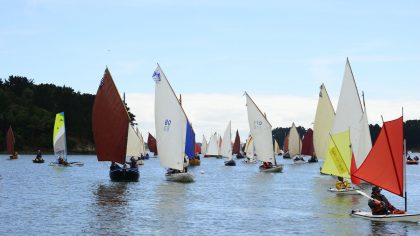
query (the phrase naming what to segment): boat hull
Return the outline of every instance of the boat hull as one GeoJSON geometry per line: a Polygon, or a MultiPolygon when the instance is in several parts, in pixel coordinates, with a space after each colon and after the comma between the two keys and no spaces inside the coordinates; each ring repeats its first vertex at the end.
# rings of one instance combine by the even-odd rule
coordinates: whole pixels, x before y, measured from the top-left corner
{"type": "Polygon", "coordinates": [[[33,163],[43,163],[46,161],[44,159],[40,160],[38,160],[34,159],[33,161],[32,159],[33,163]]]}
{"type": "Polygon", "coordinates": [[[337,190],[339,189],[333,188],[329,188],[328,191],[334,193],[338,195],[359,195],[359,193],[355,190],[360,190],[358,187],[357,189],[353,187],[350,188],[344,189],[337,190]]]}
{"type": "Polygon", "coordinates": [[[189,165],[192,166],[199,166],[200,164],[200,160],[198,159],[193,159],[189,160],[189,165]]]}
{"type": "Polygon", "coordinates": [[[213,157],[218,158],[222,158],[222,156],[220,155],[204,155],[205,158],[213,157]]]}
{"type": "Polygon", "coordinates": [[[186,183],[194,182],[194,178],[192,174],[188,173],[174,173],[170,174],[165,174],[166,180],[169,181],[175,182],[186,183]]]}
{"type": "Polygon", "coordinates": [[[138,170],[138,168],[122,168],[120,169],[112,170],[111,169],[109,174],[112,181],[119,182],[137,182],[139,179],[140,174],[138,170]]]}
{"type": "Polygon", "coordinates": [[[225,166],[236,166],[236,162],[232,159],[233,160],[225,161],[225,166]]]}
{"type": "Polygon", "coordinates": [[[399,214],[379,215],[374,215],[373,216],[371,212],[364,212],[360,211],[356,210],[358,211],[352,211],[350,215],[354,217],[357,217],[367,219],[374,221],[385,221],[394,222],[398,221],[403,222],[419,222],[420,220],[420,214],[399,214]]]}
{"type": "Polygon", "coordinates": [[[283,165],[276,165],[278,166],[274,166],[270,168],[266,168],[262,167],[259,168],[260,172],[274,173],[278,172],[282,172],[283,168],[283,165]]]}
{"type": "Polygon", "coordinates": [[[303,160],[294,160],[294,162],[293,160],[294,164],[303,164],[307,162],[303,160]]]}
{"type": "Polygon", "coordinates": [[[407,163],[405,164],[410,165],[418,165],[418,161],[414,160],[409,160],[405,162],[407,163]]]}
{"type": "Polygon", "coordinates": [[[11,160],[15,160],[19,158],[16,156],[9,156],[10,161],[11,160]]]}
{"type": "Polygon", "coordinates": [[[289,153],[287,153],[283,155],[283,159],[291,159],[291,157],[289,153]]]}

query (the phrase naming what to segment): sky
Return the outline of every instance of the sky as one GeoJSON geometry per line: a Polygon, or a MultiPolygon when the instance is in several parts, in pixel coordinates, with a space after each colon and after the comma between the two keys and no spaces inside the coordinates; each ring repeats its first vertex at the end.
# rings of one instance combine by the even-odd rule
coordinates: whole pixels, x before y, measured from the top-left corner
{"type": "Polygon", "coordinates": [[[126,93],[127,103],[135,115],[141,131],[154,133],[154,84],[152,76],[158,62],[177,94],[182,94],[183,106],[196,131],[197,141],[201,141],[203,133],[209,140],[210,132],[223,132],[228,122],[232,121],[232,134],[237,128],[244,140],[249,131],[245,103],[244,90],[252,97],[274,127],[288,127],[293,123],[310,128],[314,119],[320,84],[324,83],[335,107],[338,100],[346,59],[350,61],[359,92],[364,91],[369,123],[381,123],[381,115],[387,120],[399,117],[403,106],[405,119],[420,119],[420,31],[417,26],[420,21],[420,1],[352,1],[330,0],[319,1],[305,0],[286,1],[212,0],[157,0],[153,1],[137,0],[2,0],[0,11],[0,79],[13,75],[25,76],[37,83],[50,83],[69,86],[80,92],[95,94],[107,65],[121,94],[126,93]]]}

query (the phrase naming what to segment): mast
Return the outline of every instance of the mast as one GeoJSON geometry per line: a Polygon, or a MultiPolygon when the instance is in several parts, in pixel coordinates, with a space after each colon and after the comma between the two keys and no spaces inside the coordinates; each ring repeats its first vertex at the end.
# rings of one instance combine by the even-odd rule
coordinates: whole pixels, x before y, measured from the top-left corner
{"type": "MultiPolygon", "coordinates": [[[[403,186],[404,190],[405,208],[405,212],[407,212],[407,196],[406,175],[406,158],[407,154],[406,145],[406,141],[404,138],[404,151],[403,155],[404,155],[402,159],[403,159],[403,186]]],[[[403,115],[403,106],[402,108],[402,117],[403,115]]],[[[403,130],[403,138],[404,136],[404,128],[403,130]]],[[[404,121],[403,124],[404,126],[404,121]]]]}
{"type": "Polygon", "coordinates": [[[66,162],[67,160],[67,147],[66,132],[66,125],[64,112],[63,111],[64,126],[64,138],[65,142],[64,151],[64,158],[66,162]]]}

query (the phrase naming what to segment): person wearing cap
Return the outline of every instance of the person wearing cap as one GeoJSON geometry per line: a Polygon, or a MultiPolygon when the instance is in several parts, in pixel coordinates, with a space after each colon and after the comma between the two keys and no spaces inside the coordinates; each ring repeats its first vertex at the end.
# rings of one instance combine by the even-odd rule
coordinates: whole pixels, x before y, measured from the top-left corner
{"type": "Polygon", "coordinates": [[[382,189],[376,186],[375,186],[373,187],[372,188],[372,193],[371,195],[372,199],[368,201],[368,204],[372,211],[373,216],[374,215],[379,215],[398,214],[404,214],[405,212],[394,207],[388,200],[385,196],[380,193],[382,189]]]}

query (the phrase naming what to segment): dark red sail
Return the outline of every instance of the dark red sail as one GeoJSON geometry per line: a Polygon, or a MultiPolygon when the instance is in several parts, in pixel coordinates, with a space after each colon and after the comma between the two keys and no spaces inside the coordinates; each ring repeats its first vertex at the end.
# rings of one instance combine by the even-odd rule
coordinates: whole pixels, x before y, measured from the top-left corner
{"type": "Polygon", "coordinates": [[[147,144],[148,144],[149,151],[153,152],[156,156],[158,154],[157,149],[156,140],[149,132],[147,144]]]}
{"type": "Polygon", "coordinates": [[[7,141],[7,152],[11,155],[13,155],[14,151],[15,138],[14,137],[13,131],[11,125],[8,130],[6,139],[7,141]]]}
{"type": "Polygon", "coordinates": [[[289,150],[289,145],[288,147],[289,139],[289,135],[288,133],[284,140],[283,148],[284,152],[288,152],[289,150]]]}
{"type": "Polygon", "coordinates": [[[302,147],[301,154],[306,155],[310,155],[311,157],[314,153],[313,136],[313,130],[310,128],[309,128],[303,138],[302,143],[302,147]]]}
{"type": "Polygon", "coordinates": [[[119,93],[113,81],[108,68],[106,68],[104,75],[100,83],[93,106],[92,113],[92,126],[96,152],[98,161],[114,161],[121,164],[125,163],[128,133],[129,117],[126,108],[122,101],[119,93]]]}
{"type": "Polygon", "coordinates": [[[236,134],[235,140],[233,145],[232,154],[239,154],[240,152],[240,137],[238,131],[237,129],[236,134]]]}

